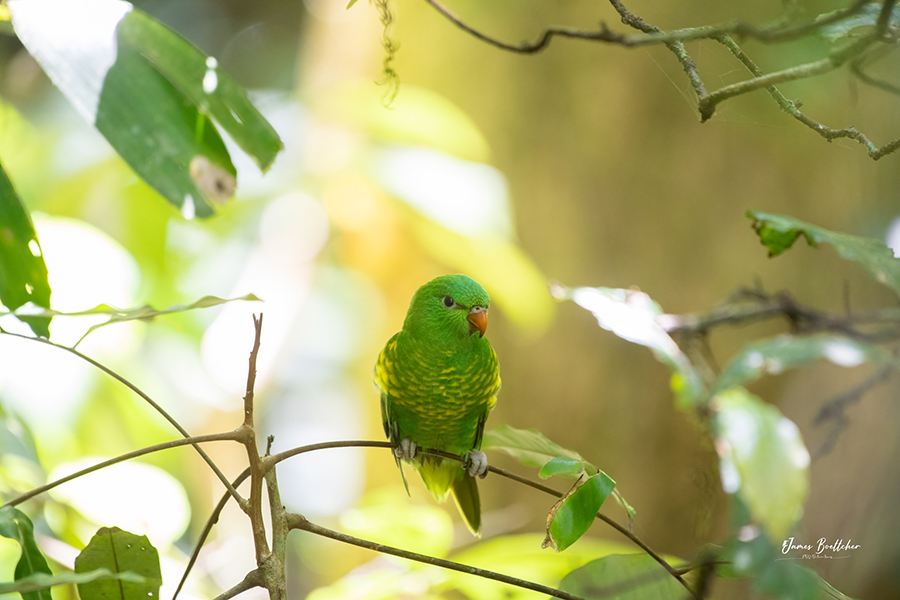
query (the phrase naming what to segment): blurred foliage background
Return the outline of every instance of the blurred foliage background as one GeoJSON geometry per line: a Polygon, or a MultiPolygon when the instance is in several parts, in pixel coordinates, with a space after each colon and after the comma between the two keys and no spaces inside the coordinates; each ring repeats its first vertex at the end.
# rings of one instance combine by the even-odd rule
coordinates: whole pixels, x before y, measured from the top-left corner
{"type": "MultiPolygon", "coordinates": [[[[132,172],[94,129],[80,119],[13,36],[0,37],[0,158],[37,223],[57,310],[187,303],[208,293],[227,298],[254,292],[265,304],[240,303],[99,330],[79,348],[135,381],[196,435],[237,424],[252,333],[250,313],[263,310],[266,318],[257,394],[262,434],[275,434],[275,451],[313,441],[383,437],[371,368],[384,341],[400,327],[410,296],[422,282],[445,272],[465,272],[485,285],[494,300],[489,337],[501,360],[504,390],[487,426],[534,427],[605,469],[639,511],[634,531],[658,551],[686,558],[727,530],[729,515],[712,448],[672,402],[667,372],[644,351],[600,330],[588,312],[550,300],[545,282],[614,287],[639,286],[671,313],[705,310],[758,280],[769,290],[789,289],[803,302],[831,311],[893,305],[897,299],[829,249],[799,248],[770,263],[743,213],[747,208],[789,214],[827,228],[890,241],[899,216],[897,156],[874,162],[852,141],[827,143],[780,112],[763,91],[728,101],[701,127],[680,66],[664,48],[624,49],[561,39],[531,58],[504,53],[459,32],[421,1],[394,0],[399,95],[387,108],[381,101],[382,26],[374,6],[362,2],[349,11],[340,0],[265,1],[160,0],[134,3],[211,55],[244,87],[284,140],[285,149],[265,177],[237,149],[238,196],[209,220],[186,220],[132,172]]],[[[454,548],[486,568],[532,571],[545,561],[504,563],[503,544],[540,543],[548,499],[495,477],[481,484],[486,537],[531,533],[529,538],[505,538],[480,556],[451,506],[435,506],[417,480],[408,499],[388,453],[346,448],[299,457],[278,468],[287,506],[362,536],[438,555],[454,548]]],[[[831,452],[812,463],[812,489],[800,532],[804,539],[851,539],[862,546],[850,559],[811,565],[830,583],[853,597],[888,598],[900,595],[898,435],[895,379],[873,390],[849,412],[851,422],[831,452]]],[[[110,456],[173,437],[165,422],[116,384],[66,354],[17,340],[0,339],[0,405],[11,432],[28,423],[43,470],[58,473],[92,457],[110,456]]],[[[164,591],[177,581],[191,545],[222,490],[198,456],[184,449],[151,456],[63,487],[38,504],[41,521],[65,543],[44,548],[54,560],[69,561],[100,523],[147,533],[163,554],[164,591]],[[101,506],[94,491],[106,476],[121,484],[101,506]]],[[[426,597],[460,578],[295,533],[289,572],[294,597],[316,597],[426,597]]],[[[896,99],[840,72],[782,87],[814,117],[837,128],[854,123],[881,144],[900,135],[896,99]]],[[[611,7],[586,1],[454,1],[452,7],[465,20],[512,42],[534,38],[549,23],[593,28],[599,19],[618,24],[611,7]]],[[[873,371],[820,365],[760,381],[750,388],[798,424],[810,450],[829,435],[811,422],[821,403],[865,379],[873,371]]],[[[216,594],[254,566],[250,531],[238,508],[227,508],[186,592],[194,598],[216,594]]],[[[759,22],[778,16],[782,3],[633,0],[629,9],[666,29],[738,18],[759,22]]],[[[809,39],[775,46],[748,42],[745,47],[766,70],[785,67],[826,53],[825,41],[809,39]]],[[[711,84],[735,82],[744,75],[727,51],[710,41],[689,46],[711,84]]],[[[0,492],[35,486],[46,476],[24,451],[3,453],[0,492]]],[[[716,332],[712,351],[724,360],[750,338],[780,331],[779,323],[716,332]]],[[[572,569],[594,549],[624,542],[597,525],[589,536],[559,558],[572,569]]],[[[73,344],[91,321],[56,318],[53,339],[73,344]]],[[[213,445],[209,453],[230,472],[240,467],[243,449],[213,445]]],[[[808,2],[810,15],[839,7],[838,2],[808,2]]],[[[747,590],[722,583],[722,597],[741,597],[747,590]]],[[[0,539],[0,555],[15,551],[12,542],[0,539]]],[[[477,588],[473,598],[502,592],[477,588]]]]}

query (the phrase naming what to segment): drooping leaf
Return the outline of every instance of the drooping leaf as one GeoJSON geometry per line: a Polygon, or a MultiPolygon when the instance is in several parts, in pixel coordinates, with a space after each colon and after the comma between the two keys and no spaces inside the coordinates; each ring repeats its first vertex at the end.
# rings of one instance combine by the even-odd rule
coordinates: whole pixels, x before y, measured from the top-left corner
{"type": "Polygon", "coordinates": [[[548,514],[547,533],[543,546],[551,546],[556,550],[561,552],[577,541],[590,527],[603,503],[613,491],[616,483],[602,471],[589,477],[584,476],[576,482],[572,489],[557,502],[548,514]]]}
{"type": "Polygon", "coordinates": [[[735,387],[718,394],[713,399],[716,450],[720,459],[720,473],[724,490],[729,493],[737,493],[748,508],[754,521],[764,526],[773,539],[783,537],[800,516],[809,490],[809,454],[794,423],[782,415],[778,409],[765,403],[742,388],[735,387]]]}
{"type": "MultiPolygon", "coordinates": [[[[835,42],[852,34],[869,33],[869,30],[855,31],[861,28],[868,28],[876,26],[882,7],[882,3],[874,2],[865,5],[855,14],[840,21],[818,28],[818,34],[831,42],[835,42]]],[[[895,27],[900,23],[900,8],[894,7],[889,23],[895,27]]],[[[817,21],[829,17],[831,12],[818,16],[817,21]]]]}
{"type": "Polygon", "coordinates": [[[560,584],[562,590],[587,599],[600,598],[607,600],[680,600],[686,596],[685,588],[648,554],[621,554],[607,556],[590,562],[566,575],[560,584]]]}
{"type": "Polygon", "coordinates": [[[552,459],[542,466],[538,474],[540,478],[545,479],[557,475],[578,476],[585,467],[585,461],[561,456],[552,459]]]}
{"type": "Polygon", "coordinates": [[[673,372],[671,385],[679,406],[683,408],[705,399],[705,391],[703,383],[687,357],[659,323],[663,310],[646,294],[637,290],[604,288],[568,288],[556,285],[552,291],[556,298],[570,300],[593,313],[601,327],[628,341],[650,348],[656,358],[671,368],[673,372]]]}
{"type": "Polygon", "coordinates": [[[52,80],[88,122],[92,123],[135,171],[188,218],[213,214],[212,203],[222,203],[233,194],[236,172],[218,131],[207,117],[216,119],[263,169],[268,167],[281,146],[276,134],[249,103],[244,92],[210,60],[178,36],[122,0],[88,0],[75,3],[64,0],[12,0],[8,3],[17,35],[52,80]]]}
{"type": "Polygon", "coordinates": [[[229,75],[220,69],[216,60],[203,54],[200,50],[142,11],[134,10],[125,17],[120,25],[120,34],[125,41],[136,49],[162,74],[171,82],[204,114],[212,118],[263,171],[268,170],[283,147],[281,140],[275,130],[250,101],[245,90],[229,75]]]}
{"type": "Polygon", "coordinates": [[[150,543],[146,536],[138,536],[115,527],[110,528],[104,527],[98,530],[89,543],[75,560],[75,572],[81,574],[104,568],[116,574],[132,573],[142,577],[143,581],[133,581],[106,579],[92,581],[78,584],[79,596],[84,600],[145,600],[159,597],[159,588],[162,582],[158,552],[150,543]]]}
{"type": "MultiPolygon", "coordinates": [[[[48,281],[48,273],[34,227],[26,210],[1,165],[0,168],[0,302],[10,310],[14,310],[28,303],[38,307],[49,308],[51,291],[48,281]]],[[[28,324],[36,335],[49,338],[50,317],[21,316],[20,320],[28,324]]]]}
{"type": "Polygon", "coordinates": [[[854,367],[867,362],[878,364],[884,364],[893,360],[891,354],[881,348],[847,337],[831,334],[818,334],[807,336],[785,335],[752,343],[746,346],[732,360],[717,379],[716,388],[719,392],[735,386],[742,386],[759,378],[764,374],[776,375],[789,369],[800,367],[820,359],[826,359],[836,365],[846,367],[854,367]]]}
{"type": "Polygon", "coordinates": [[[252,293],[240,297],[225,299],[209,295],[203,297],[188,305],[175,304],[163,309],[157,309],[149,305],[127,309],[121,309],[104,304],[82,311],[66,312],[47,310],[29,313],[44,317],[61,316],[68,317],[110,315],[110,319],[101,323],[91,326],[78,342],[76,346],[89,334],[97,329],[112,324],[135,320],[149,320],[162,315],[218,306],[226,303],[238,301],[263,301],[252,293]]]}
{"type": "Polygon", "coordinates": [[[894,257],[893,251],[879,240],[830,231],[787,216],[748,211],[747,216],[754,220],[753,227],[759,237],[761,242],[769,251],[769,255],[774,257],[791,247],[801,234],[811,246],[816,246],[821,243],[831,244],[842,258],[858,262],[865,267],[876,280],[900,293],[900,259],[894,257]]]}
{"type": "MultiPolygon", "coordinates": [[[[21,556],[16,566],[15,573],[15,582],[19,581],[36,574],[53,575],[34,537],[33,524],[25,514],[13,507],[1,507],[0,512],[0,535],[17,541],[21,548],[21,556]]],[[[21,592],[24,600],[52,600],[48,589],[40,589],[38,590],[21,592]]]]}
{"type": "MultiPolygon", "coordinates": [[[[544,479],[556,475],[578,475],[583,470],[589,477],[603,472],[594,465],[580,456],[577,452],[561,447],[535,429],[523,430],[503,424],[485,433],[482,450],[500,451],[516,459],[525,466],[540,468],[539,476],[544,479]]],[[[617,502],[626,512],[630,522],[635,516],[636,512],[616,488],[613,493],[617,502]]]]}
{"type": "Polygon", "coordinates": [[[55,586],[73,584],[82,584],[105,579],[118,580],[136,583],[143,583],[147,581],[142,577],[133,573],[113,573],[107,569],[97,569],[97,570],[81,573],[65,572],[54,575],[43,573],[37,573],[10,583],[0,583],[0,594],[13,593],[20,593],[25,594],[29,592],[43,591],[55,586]]]}
{"type": "Polygon", "coordinates": [[[523,430],[503,424],[494,429],[485,432],[482,446],[482,450],[501,451],[516,459],[525,466],[540,468],[555,458],[562,457],[588,464],[577,452],[563,448],[543,435],[535,429],[523,430]]]}

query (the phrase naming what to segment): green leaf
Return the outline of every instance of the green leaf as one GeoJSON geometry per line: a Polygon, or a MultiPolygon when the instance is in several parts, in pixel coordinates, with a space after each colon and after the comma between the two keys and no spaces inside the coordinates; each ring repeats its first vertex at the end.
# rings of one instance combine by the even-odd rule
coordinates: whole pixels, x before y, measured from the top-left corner
{"type": "Polygon", "coordinates": [[[133,47],[185,95],[203,114],[212,118],[263,171],[268,170],[283,147],[281,140],[275,130],[250,101],[245,90],[229,75],[218,67],[216,59],[205,55],[199,49],[141,11],[134,10],[124,18],[119,27],[119,34],[129,45],[133,47]]]}
{"type": "MultiPolygon", "coordinates": [[[[32,522],[24,513],[12,507],[1,507],[0,512],[0,535],[17,541],[21,547],[22,553],[15,570],[15,578],[16,582],[36,574],[52,575],[46,560],[36,542],[32,522]]],[[[27,591],[21,592],[24,600],[52,600],[49,590],[43,590],[27,591]]]]}
{"type": "Polygon", "coordinates": [[[753,381],[765,374],[775,375],[790,369],[803,366],[820,359],[826,359],[836,365],[844,367],[854,367],[867,362],[878,364],[883,364],[894,361],[890,353],[878,347],[846,337],[832,334],[818,334],[807,336],[784,335],[752,343],[744,347],[739,354],[735,356],[719,377],[715,385],[717,392],[736,386],[741,386],[753,381]]]}
{"type": "Polygon", "coordinates": [[[590,528],[601,506],[613,491],[616,483],[602,471],[594,475],[578,480],[571,490],[556,503],[548,515],[547,534],[543,546],[551,546],[558,551],[563,551],[574,543],[590,528]]]}
{"type": "Polygon", "coordinates": [[[553,459],[559,457],[566,458],[588,464],[578,453],[564,448],[547,438],[536,429],[522,430],[503,424],[492,430],[485,432],[482,446],[482,450],[500,451],[510,455],[524,465],[529,467],[540,468],[553,459]]]}
{"type": "Polygon", "coordinates": [[[555,457],[542,466],[539,473],[539,478],[546,479],[555,475],[560,475],[577,476],[585,469],[586,461],[565,457],[555,457]]]}
{"type": "MultiPolygon", "coordinates": [[[[849,17],[818,29],[818,34],[831,42],[835,42],[848,36],[852,31],[855,35],[868,32],[855,32],[854,30],[864,27],[875,27],[882,8],[882,3],[871,3],[863,6],[859,12],[849,17]]],[[[900,7],[895,7],[892,12],[890,24],[895,27],[900,23],[900,7]]],[[[815,20],[819,21],[830,16],[833,13],[827,13],[820,16],[815,20]]]]}
{"type": "Polygon", "coordinates": [[[679,407],[684,408],[701,401],[707,396],[704,385],[687,357],[660,324],[660,319],[664,317],[662,309],[645,293],[630,289],[594,288],[569,288],[554,285],[552,292],[555,297],[572,301],[593,313],[601,327],[625,340],[650,348],[657,360],[669,366],[673,372],[671,386],[679,407]]]}
{"type": "Polygon", "coordinates": [[[359,0],[350,0],[346,8],[348,10],[359,0]]]}
{"type": "Polygon", "coordinates": [[[875,279],[900,293],[900,259],[895,258],[892,250],[879,240],[830,231],[787,216],[748,211],[747,216],[754,220],[753,227],[757,233],[761,242],[769,251],[769,256],[776,256],[791,247],[798,237],[802,234],[810,245],[816,246],[820,243],[831,244],[842,258],[859,262],[872,274],[875,279]]]}
{"type": "Polygon", "coordinates": [[[608,555],[590,562],[566,575],[559,586],[562,590],[587,599],[600,598],[607,600],[679,600],[685,597],[685,588],[648,554],[608,555]]]}
{"type": "Polygon", "coordinates": [[[159,588],[162,582],[158,552],[150,543],[146,536],[138,536],[115,527],[109,528],[103,527],[98,530],[89,543],[75,560],[75,573],[86,573],[102,568],[121,575],[128,573],[135,574],[143,578],[142,582],[104,579],[78,584],[78,592],[82,600],[142,600],[159,597],[159,588]]]}
{"type": "Polygon", "coordinates": [[[215,118],[263,169],[268,167],[282,144],[271,128],[249,103],[243,90],[187,42],[122,0],[96,0],[90,3],[73,3],[66,0],[12,0],[8,3],[16,32],[23,44],[80,113],[102,133],[125,161],[146,181],[188,218],[213,214],[211,202],[223,202],[233,195],[236,172],[218,131],[206,117],[215,118]]]}
{"type": "Polygon", "coordinates": [[[48,317],[57,316],[71,317],[84,316],[111,315],[110,319],[101,323],[91,326],[75,345],[76,346],[90,333],[100,328],[112,324],[135,320],[150,320],[156,317],[168,314],[188,311],[196,309],[212,307],[235,301],[263,301],[252,293],[245,296],[227,299],[209,295],[201,298],[189,305],[175,304],[163,309],[157,309],[149,305],[127,309],[120,309],[106,304],[102,304],[83,311],[65,312],[50,310],[29,313],[48,317]]]}
{"type": "MultiPolygon", "coordinates": [[[[4,171],[0,165],[0,302],[10,310],[14,310],[30,302],[38,307],[49,308],[51,291],[48,281],[48,274],[34,227],[29,215],[4,171]]],[[[20,320],[28,324],[36,335],[49,338],[50,317],[19,316],[20,320]]]]}
{"type": "Polygon", "coordinates": [[[89,583],[96,580],[113,579],[143,584],[146,580],[142,577],[133,573],[113,573],[107,569],[98,569],[93,571],[82,573],[65,572],[55,575],[51,575],[44,573],[37,573],[10,583],[0,583],[0,594],[15,593],[25,593],[43,590],[60,585],[89,583]]]}
{"type": "Polygon", "coordinates": [[[775,407],[765,403],[742,388],[732,388],[715,396],[713,400],[715,435],[715,446],[720,459],[720,473],[725,492],[737,493],[748,508],[754,521],[763,525],[774,540],[783,537],[800,516],[809,490],[809,454],[794,423],[785,417],[775,407]]]}

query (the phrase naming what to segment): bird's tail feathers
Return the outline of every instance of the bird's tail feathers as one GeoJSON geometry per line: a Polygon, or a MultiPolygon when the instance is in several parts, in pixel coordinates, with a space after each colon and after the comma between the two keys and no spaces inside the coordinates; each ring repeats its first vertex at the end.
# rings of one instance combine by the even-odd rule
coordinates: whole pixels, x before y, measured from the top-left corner
{"type": "Polygon", "coordinates": [[[452,489],[452,493],[456,504],[465,521],[468,528],[476,537],[481,537],[481,516],[480,499],[475,477],[465,475],[460,479],[456,480],[453,484],[452,489]]]}

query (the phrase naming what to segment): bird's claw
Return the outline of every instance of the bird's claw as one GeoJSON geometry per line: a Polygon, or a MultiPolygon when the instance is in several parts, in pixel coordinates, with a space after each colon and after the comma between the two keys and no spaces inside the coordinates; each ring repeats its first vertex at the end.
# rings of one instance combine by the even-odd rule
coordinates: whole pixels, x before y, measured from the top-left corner
{"type": "Polygon", "coordinates": [[[417,444],[408,438],[404,438],[400,442],[393,450],[395,456],[400,459],[408,462],[414,460],[417,455],[418,449],[417,444]]]}
{"type": "Polygon", "coordinates": [[[463,466],[471,477],[485,478],[489,470],[487,458],[485,453],[479,450],[473,449],[468,452],[466,456],[466,460],[463,466]]]}

